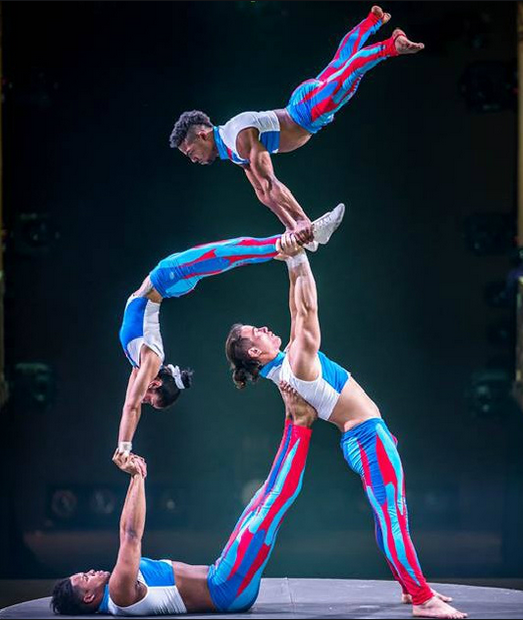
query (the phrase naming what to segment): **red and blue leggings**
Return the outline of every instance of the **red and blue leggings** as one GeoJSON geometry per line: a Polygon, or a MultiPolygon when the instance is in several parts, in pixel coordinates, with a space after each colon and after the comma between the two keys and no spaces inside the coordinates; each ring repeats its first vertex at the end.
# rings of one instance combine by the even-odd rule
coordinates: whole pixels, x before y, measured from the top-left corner
{"type": "Polygon", "coordinates": [[[361,49],[367,39],[379,29],[383,22],[371,13],[343,38],[333,59],[325,69],[314,79],[310,79],[301,83],[292,94],[286,109],[295,122],[311,133],[315,133],[333,120],[335,114],[355,93],[364,74],[386,58],[398,55],[392,38],[361,49]]]}
{"type": "Polygon", "coordinates": [[[163,298],[174,297],[179,297],[192,291],[202,278],[218,274],[246,264],[259,263],[269,261],[277,255],[276,243],[280,235],[266,238],[258,238],[244,237],[199,245],[185,251],[173,254],[159,262],[149,275],[153,285],[163,298]]]}
{"type": "Polygon", "coordinates": [[[411,595],[414,604],[422,604],[432,597],[432,592],[424,577],[410,536],[406,501],[404,476],[400,457],[397,448],[397,440],[390,432],[382,419],[376,418],[360,424],[342,436],[341,445],[346,460],[353,471],[360,475],[368,499],[374,514],[377,542],[380,549],[385,556],[395,578],[401,586],[404,593],[411,595]]]}
{"type": "Polygon", "coordinates": [[[210,567],[208,575],[208,585],[213,602],[220,612],[244,612],[253,605],[258,595],[263,572],[274,547],[276,537],[285,515],[300,492],[312,430],[308,428],[294,425],[288,420],[285,425],[283,437],[268,478],[244,511],[219,559],[210,567]]]}

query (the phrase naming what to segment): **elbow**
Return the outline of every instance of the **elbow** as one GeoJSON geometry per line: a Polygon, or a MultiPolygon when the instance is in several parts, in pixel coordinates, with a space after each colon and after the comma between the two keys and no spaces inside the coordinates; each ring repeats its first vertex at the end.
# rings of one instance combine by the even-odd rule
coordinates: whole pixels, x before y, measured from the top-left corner
{"type": "Polygon", "coordinates": [[[123,409],[123,416],[127,418],[137,418],[139,414],[139,409],[136,405],[132,404],[134,405],[125,405],[123,409]]]}
{"type": "Polygon", "coordinates": [[[136,544],[141,542],[141,536],[137,530],[131,527],[123,527],[120,532],[121,542],[129,544],[136,544]]]}
{"type": "Polygon", "coordinates": [[[256,189],[258,193],[268,200],[278,191],[279,182],[274,174],[263,171],[263,173],[258,176],[258,180],[256,189]]]}

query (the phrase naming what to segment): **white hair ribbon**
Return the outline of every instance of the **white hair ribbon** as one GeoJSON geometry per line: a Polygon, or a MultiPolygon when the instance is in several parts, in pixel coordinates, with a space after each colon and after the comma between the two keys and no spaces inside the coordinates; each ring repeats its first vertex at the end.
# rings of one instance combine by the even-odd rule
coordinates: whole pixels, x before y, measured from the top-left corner
{"type": "Polygon", "coordinates": [[[181,372],[179,366],[174,366],[171,364],[165,366],[173,377],[178,388],[181,390],[185,389],[185,386],[182,379],[181,372]]]}

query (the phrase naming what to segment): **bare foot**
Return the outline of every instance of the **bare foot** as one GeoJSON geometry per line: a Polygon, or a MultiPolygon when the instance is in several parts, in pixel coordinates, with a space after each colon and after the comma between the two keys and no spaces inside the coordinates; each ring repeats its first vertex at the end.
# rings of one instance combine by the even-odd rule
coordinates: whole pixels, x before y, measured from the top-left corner
{"type": "MultiPolygon", "coordinates": [[[[443,601],[444,602],[449,603],[453,601],[452,597],[450,597],[443,595],[432,589],[432,594],[437,598],[443,601]]],[[[412,604],[412,596],[408,594],[402,594],[402,596],[401,600],[403,604],[412,604]]]]}
{"type": "Polygon", "coordinates": [[[410,41],[406,36],[404,32],[400,29],[395,29],[392,34],[394,42],[398,55],[413,54],[417,53],[425,48],[424,43],[415,43],[410,41]]]}
{"type": "Polygon", "coordinates": [[[435,596],[434,596],[422,605],[413,605],[412,613],[414,617],[428,618],[445,619],[459,620],[467,618],[467,614],[460,612],[456,609],[435,596]]]}
{"type": "Polygon", "coordinates": [[[310,427],[317,418],[317,411],[303,399],[291,385],[284,381],[280,381],[279,386],[280,392],[285,404],[286,414],[286,418],[291,418],[295,425],[310,427]]]}
{"type": "Polygon", "coordinates": [[[375,5],[371,8],[371,13],[378,19],[382,20],[382,25],[386,24],[391,18],[391,14],[389,13],[385,13],[379,6],[375,5]]]}

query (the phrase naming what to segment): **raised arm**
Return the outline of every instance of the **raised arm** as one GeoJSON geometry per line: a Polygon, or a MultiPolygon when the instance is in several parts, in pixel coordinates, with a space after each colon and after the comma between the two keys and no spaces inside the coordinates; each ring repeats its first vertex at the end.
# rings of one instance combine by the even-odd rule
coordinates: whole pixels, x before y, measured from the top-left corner
{"type": "Polygon", "coordinates": [[[139,421],[141,416],[141,406],[149,385],[153,379],[157,376],[161,363],[159,356],[149,348],[144,346],[142,350],[141,359],[141,365],[139,369],[133,369],[129,380],[119,428],[118,445],[121,452],[130,452],[132,448],[132,441],[139,421]]]}
{"type": "Polygon", "coordinates": [[[111,598],[115,604],[124,607],[134,604],[143,598],[146,593],[146,589],[137,579],[141,557],[141,543],[144,531],[146,511],[145,486],[146,466],[144,460],[133,454],[125,467],[125,471],[130,474],[131,478],[120,521],[120,543],[117,561],[109,581],[109,590],[111,598]]]}
{"type": "Polygon", "coordinates": [[[302,242],[312,241],[312,233],[311,222],[291,192],[275,175],[270,154],[259,140],[257,130],[249,127],[240,133],[237,140],[238,152],[249,161],[249,165],[243,166],[248,179],[253,187],[260,202],[272,210],[287,229],[294,232],[302,242]]]}
{"type": "Polygon", "coordinates": [[[289,278],[289,307],[291,322],[289,343],[286,348],[286,351],[295,339],[296,327],[297,309],[295,299],[295,288],[297,276],[294,270],[289,265],[288,260],[287,262],[289,278]]]}
{"type": "Polygon", "coordinates": [[[318,309],[316,284],[305,252],[294,243],[288,241],[291,235],[284,235],[282,239],[282,248],[288,256],[287,262],[289,273],[291,292],[295,292],[290,300],[291,319],[292,323],[291,332],[291,340],[288,351],[289,359],[294,374],[300,379],[310,381],[316,379],[320,368],[317,354],[321,343],[321,334],[318,316],[318,309]]]}

